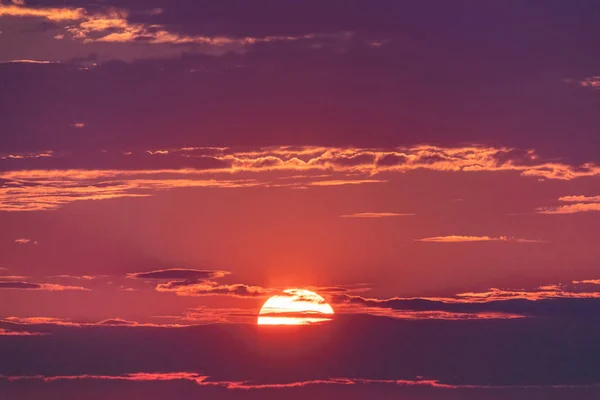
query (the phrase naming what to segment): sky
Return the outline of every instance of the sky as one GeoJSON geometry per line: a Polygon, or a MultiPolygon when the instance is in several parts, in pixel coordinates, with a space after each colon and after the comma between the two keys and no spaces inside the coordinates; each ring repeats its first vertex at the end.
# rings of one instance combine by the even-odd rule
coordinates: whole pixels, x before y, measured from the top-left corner
{"type": "Polygon", "coordinates": [[[352,0],[305,1],[257,0],[85,0],[1,0],[0,5],[0,355],[0,399],[161,399],[165,398],[260,399],[447,399],[597,399],[600,393],[600,225],[600,9],[598,1],[352,0]],[[308,323],[297,326],[257,325],[259,313],[272,313],[308,323]]]}

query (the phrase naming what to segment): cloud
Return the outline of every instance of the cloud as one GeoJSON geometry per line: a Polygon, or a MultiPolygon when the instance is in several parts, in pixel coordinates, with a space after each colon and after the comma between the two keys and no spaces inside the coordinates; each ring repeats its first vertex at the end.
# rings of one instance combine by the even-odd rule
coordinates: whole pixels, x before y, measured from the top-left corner
{"type": "Polygon", "coordinates": [[[9,330],[2,328],[0,328],[0,336],[39,336],[44,334],[45,333],[37,332],[31,332],[19,330],[9,330]]]}
{"type": "Polygon", "coordinates": [[[361,213],[354,213],[350,214],[340,215],[341,218],[382,218],[393,217],[408,216],[412,216],[417,215],[412,213],[401,213],[379,212],[363,212],[361,213]]]}
{"type": "Polygon", "coordinates": [[[600,89],[600,76],[591,76],[577,82],[581,87],[583,87],[593,89],[600,89]]]}
{"type": "Polygon", "coordinates": [[[72,275],[62,274],[61,275],[49,276],[48,278],[72,279],[77,280],[85,280],[89,281],[94,280],[103,279],[108,277],[108,275],[72,275]]]}
{"type": "Polygon", "coordinates": [[[162,191],[180,188],[219,188],[286,187],[294,189],[308,189],[313,187],[368,184],[373,183],[385,184],[389,180],[372,178],[379,173],[404,173],[423,169],[447,173],[492,172],[516,172],[524,176],[552,179],[570,180],[582,177],[600,175],[600,167],[590,164],[576,166],[545,162],[533,152],[515,154],[511,149],[482,147],[445,148],[432,146],[420,146],[382,150],[354,148],[293,147],[283,146],[249,150],[209,147],[158,149],[138,153],[115,153],[110,156],[103,153],[83,157],[49,152],[3,155],[0,166],[0,203],[0,211],[33,211],[54,210],[75,201],[149,197],[162,191]],[[253,178],[232,180],[232,176],[243,172],[253,178]],[[294,178],[283,184],[279,180],[286,175],[294,178]],[[122,165],[123,169],[108,169],[106,166],[122,165]],[[40,169],[28,169],[27,165],[34,165],[40,169]],[[273,179],[273,172],[283,175],[273,179]],[[323,179],[324,171],[331,179],[323,179]],[[156,164],[166,167],[156,169],[156,164]]]}
{"type": "Polygon", "coordinates": [[[276,289],[268,289],[258,286],[252,286],[244,284],[218,284],[214,282],[209,282],[193,283],[185,281],[172,281],[170,282],[157,285],[155,290],[159,292],[171,292],[181,296],[197,296],[226,295],[236,297],[264,297],[276,292],[276,289]]]}
{"type": "Polygon", "coordinates": [[[509,319],[525,317],[574,317],[578,316],[587,317],[595,315],[600,311],[600,288],[594,287],[600,280],[582,280],[559,284],[545,285],[530,290],[520,289],[504,289],[492,288],[484,292],[471,292],[459,293],[452,297],[393,298],[383,299],[371,298],[348,294],[333,295],[330,302],[336,306],[336,313],[362,313],[401,319],[431,319],[454,320],[479,319],[509,319]]]}
{"type": "Polygon", "coordinates": [[[22,60],[16,60],[0,61],[0,64],[52,64],[59,63],[58,61],[40,60],[30,60],[24,59],[22,60]]]}
{"type": "Polygon", "coordinates": [[[91,321],[73,321],[69,319],[52,317],[25,317],[9,316],[0,320],[0,322],[22,325],[48,325],[74,327],[145,327],[168,328],[179,328],[191,325],[171,324],[160,324],[128,320],[120,318],[111,318],[95,322],[91,321]]]}
{"type": "Polygon", "coordinates": [[[497,237],[483,236],[470,236],[450,235],[448,236],[443,236],[431,237],[419,239],[415,239],[415,241],[425,242],[444,243],[451,243],[474,242],[484,242],[495,241],[506,242],[529,243],[545,243],[541,240],[529,239],[515,238],[504,236],[497,237]]]}
{"type": "Polygon", "coordinates": [[[89,291],[90,289],[78,286],[69,286],[56,284],[44,283],[38,283],[15,281],[0,281],[0,289],[28,290],[51,291],[89,291]]]}
{"type": "Polygon", "coordinates": [[[191,372],[138,372],[119,375],[97,375],[91,374],[50,376],[46,375],[24,375],[8,376],[0,375],[0,379],[13,382],[18,381],[36,380],[47,382],[78,380],[100,380],[146,382],[157,381],[190,381],[200,386],[222,387],[231,390],[256,390],[294,388],[316,385],[362,385],[383,384],[401,386],[409,386],[428,387],[440,389],[488,389],[499,390],[524,388],[525,389],[536,389],[549,388],[553,389],[568,388],[594,388],[600,386],[600,383],[572,385],[493,385],[471,384],[448,384],[432,379],[374,379],[342,377],[283,382],[265,383],[249,381],[236,381],[214,380],[208,376],[191,372]]]}
{"type": "Polygon", "coordinates": [[[175,268],[145,272],[131,273],[127,274],[127,278],[140,279],[164,280],[169,282],[160,283],[154,288],[158,292],[169,292],[181,296],[195,296],[226,295],[236,297],[252,297],[263,296],[273,292],[273,290],[260,287],[243,284],[221,284],[212,280],[225,277],[231,273],[227,271],[213,270],[177,269],[175,268]]]}
{"type": "Polygon", "coordinates": [[[231,273],[226,271],[212,270],[179,269],[175,268],[172,269],[166,269],[147,272],[129,273],[128,272],[127,277],[135,279],[157,279],[170,280],[174,279],[195,280],[193,281],[221,278],[231,273]]]}
{"type": "Polygon", "coordinates": [[[27,244],[29,243],[36,244],[39,242],[35,241],[30,240],[32,239],[24,238],[19,238],[14,240],[14,242],[18,244],[27,244]]]}
{"type": "Polygon", "coordinates": [[[387,183],[387,180],[363,179],[361,180],[327,180],[310,182],[308,185],[311,186],[333,186],[352,185],[356,185],[372,183],[387,183]]]}
{"type": "MultiPolygon", "coordinates": [[[[130,178],[125,180],[103,181],[103,179],[111,175],[111,171],[80,171],[71,176],[72,181],[55,181],[60,178],[56,175],[70,175],[54,171],[37,171],[38,179],[15,180],[10,184],[0,187],[0,211],[38,211],[55,210],[66,204],[77,201],[94,200],[103,200],[121,198],[135,198],[151,196],[157,191],[188,187],[222,188],[245,187],[257,186],[254,182],[246,180],[233,181],[229,180],[175,179],[142,179],[130,178]],[[47,177],[38,176],[47,174],[47,177]]],[[[114,173],[115,175],[125,177],[129,172],[123,171],[114,173]]],[[[155,173],[160,174],[160,170],[146,173],[155,173]]],[[[196,175],[192,171],[190,175],[196,175]]]]}
{"type": "Polygon", "coordinates": [[[600,203],[575,203],[573,204],[558,207],[540,208],[537,209],[537,213],[544,214],[572,214],[576,213],[587,212],[600,211],[600,203]]]}
{"type": "MultiPolygon", "coordinates": [[[[317,43],[343,43],[352,39],[352,34],[345,32],[320,34],[316,33],[306,33],[291,35],[237,36],[213,34],[189,34],[176,29],[177,24],[160,24],[155,18],[161,14],[154,9],[143,11],[149,18],[141,19],[138,11],[133,19],[131,10],[115,7],[32,7],[21,4],[0,4],[0,17],[42,19],[52,26],[52,38],[39,34],[28,39],[39,46],[45,44],[53,49],[59,59],[64,54],[71,54],[71,58],[84,57],[92,53],[100,55],[102,59],[124,59],[128,61],[138,58],[172,57],[187,53],[197,53],[215,56],[220,56],[232,52],[242,54],[250,47],[260,44],[306,41],[317,43]]],[[[30,55],[26,48],[15,54],[30,55]]],[[[48,64],[53,61],[41,61],[48,64]]],[[[25,47],[35,47],[33,44],[25,47]]]]}
{"type": "Polygon", "coordinates": [[[570,195],[572,196],[563,196],[558,199],[561,202],[571,203],[570,204],[551,207],[541,207],[537,208],[536,212],[542,214],[569,214],[585,212],[600,211],[600,196],[570,195]]]}
{"type": "Polygon", "coordinates": [[[570,214],[586,212],[600,211],[600,203],[576,203],[567,205],[555,207],[543,207],[537,209],[537,213],[542,214],[570,214]]]}
{"type": "Polygon", "coordinates": [[[563,196],[559,198],[559,201],[566,202],[577,202],[575,203],[585,202],[600,203],[600,196],[590,196],[576,195],[573,195],[569,196],[563,196]]]}

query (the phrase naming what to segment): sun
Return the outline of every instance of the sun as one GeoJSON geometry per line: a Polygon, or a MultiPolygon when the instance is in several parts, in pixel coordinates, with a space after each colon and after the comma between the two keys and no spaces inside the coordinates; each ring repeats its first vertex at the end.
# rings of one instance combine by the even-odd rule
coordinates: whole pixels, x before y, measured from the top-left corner
{"type": "Polygon", "coordinates": [[[280,294],[273,296],[267,300],[260,310],[257,322],[260,325],[305,325],[329,321],[334,313],[332,307],[326,302],[324,298],[314,292],[302,289],[287,289],[280,294]]]}

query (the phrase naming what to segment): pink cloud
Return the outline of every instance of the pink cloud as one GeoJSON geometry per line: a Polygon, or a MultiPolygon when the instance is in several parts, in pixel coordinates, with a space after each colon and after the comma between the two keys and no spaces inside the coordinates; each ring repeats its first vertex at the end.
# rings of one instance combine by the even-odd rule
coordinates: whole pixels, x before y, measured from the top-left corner
{"type": "Polygon", "coordinates": [[[140,372],[120,375],[97,375],[87,374],[54,376],[36,375],[14,376],[0,376],[0,379],[10,381],[38,380],[45,382],[50,382],[66,380],[107,380],[140,382],[159,381],[189,381],[201,386],[223,387],[232,390],[256,390],[290,388],[317,385],[339,385],[384,384],[403,386],[414,386],[429,387],[441,389],[493,389],[497,390],[523,388],[590,388],[600,386],[598,383],[575,385],[554,385],[550,386],[538,385],[497,386],[485,385],[470,385],[466,384],[460,385],[445,384],[437,380],[429,379],[418,379],[414,380],[400,379],[371,379],[342,377],[277,383],[264,383],[248,381],[223,381],[211,380],[209,376],[199,374],[191,372],[140,372]]]}
{"type": "Polygon", "coordinates": [[[27,244],[29,243],[36,244],[39,242],[26,238],[19,238],[14,240],[14,243],[21,244],[27,244]]]}

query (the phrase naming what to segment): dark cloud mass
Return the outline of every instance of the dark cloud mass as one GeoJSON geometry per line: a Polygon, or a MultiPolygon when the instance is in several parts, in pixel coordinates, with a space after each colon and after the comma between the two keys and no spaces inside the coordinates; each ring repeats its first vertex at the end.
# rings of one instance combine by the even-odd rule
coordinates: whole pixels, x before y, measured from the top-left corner
{"type": "Polygon", "coordinates": [[[228,272],[224,271],[206,270],[184,269],[166,269],[164,270],[159,270],[147,272],[129,273],[127,277],[138,279],[153,279],[172,280],[181,279],[193,281],[206,280],[218,278],[225,276],[228,272]]]}
{"type": "Polygon", "coordinates": [[[0,281],[0,289],[37,289],[42,288],[40,284],[24,282],[10,281],[11,282],[4,281],[0,281]]]}

